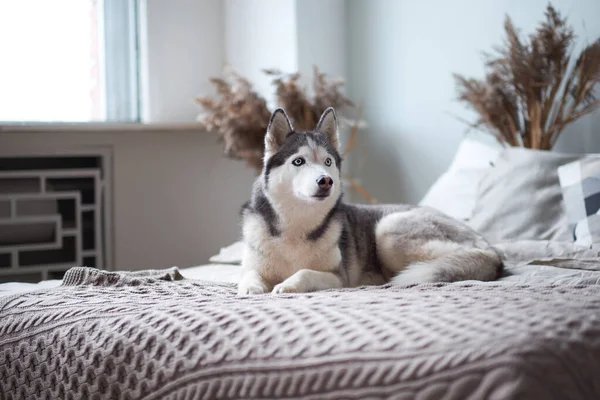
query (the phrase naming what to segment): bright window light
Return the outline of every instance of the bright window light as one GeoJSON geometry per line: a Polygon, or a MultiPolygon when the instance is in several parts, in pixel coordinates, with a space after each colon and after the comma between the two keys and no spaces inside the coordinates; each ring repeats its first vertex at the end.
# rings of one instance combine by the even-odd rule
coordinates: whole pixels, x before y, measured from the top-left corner
{"type": "Polygon", "coordinates": [[[119,3],[132,5],[134,1],[120,0],[0,0],[0,98],[0,121],[17,122],[83,122],[116,120],[129,121],[137,119],[136,103],[136,90],[119,90],[111,81],[123,82],[128,89],[135,86],[136,75],[130,64],[135,55],[123,53],[136,47],[111,43],[111,38],[118,36],[105,28],[116,29],[125,45],[136,38],[126,36],[135,31],[135,26],[122,26],[132,23],[131,15],[119,15],[132,9],[125,7],[119,7],[119,3]],[[127,104],[131,109],[119,114],[111,111],[111,103],[127,104]],[[124,101],[121,96],[129,96],[124,101]]]}

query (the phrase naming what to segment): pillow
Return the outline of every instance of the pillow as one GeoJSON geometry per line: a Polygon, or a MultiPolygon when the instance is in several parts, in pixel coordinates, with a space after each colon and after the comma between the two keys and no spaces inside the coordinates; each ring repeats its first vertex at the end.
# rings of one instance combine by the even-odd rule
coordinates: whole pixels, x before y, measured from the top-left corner
{"type": "Polygon", "coordinates": [[[563,196],[569,228],[574,232],[575,239],[578,244],[587,245],[600,242],[600,156],[589,156],[577,161],[564,165],[558,168],[558,174],[563,196]]]}
{"type": "Polygon", "coordinates": [[[489,169],[494,163],[499,156],[504,147],[497,142],[484,141],[484,139],[473,134],[469,134],[464,136],[459,145],[449,169],[449,170],[470,169],[489,169]]]}
{"type": "Polygon", "coordinates": [[[488,170],[479,185],[474,212],[469,224],[474,229],[479,232],[492,244],[512,240],[534,240],[573,241],[573,236],[569,227],[563,205],[563,198],[557,170],[559,166],[580,159],[581,155],[567,154],[521,148],[508,148],[501,153],[494,166],[488,170]]]}
{"type": "Polygon", "coordinates": [[[585,246],[589,246],[600,243],[600,209],[599,212],[588,217],[583,220],[578,222],[575,227],[575,236],[576,238],[575,243],[579,245],[585,246]]]}
{"type": "Polygon", "coordinates": [[[456,219],[465,221],[471,218],[475,204],[477,189],[477,185],[486,172],[486,169],[464,169],[462,170],[449,170],[442,174],[430,188],[418,205],[425,206],[434,208],[456,219]]]}
{"type": "Polygon", "coordinates": [[[219,253],[210,257],[208,261],[212,263],[223,264],[241,264],[243,252],[244,245],[242,241],[237,241],[230,245],[220,249],[219,253]]]}
{"type": "Polygon", "coordinates": [[[499,155],[501,148],[500,144],[493,145],[487,144],[470,136],[465,136],[461,142],[450,166],[433,184],[419,203],[419,205],[432,207],[441,211],[448,215],[460,220],[467,220],[471,217],[475,204],[478,183],[499,155]]]}

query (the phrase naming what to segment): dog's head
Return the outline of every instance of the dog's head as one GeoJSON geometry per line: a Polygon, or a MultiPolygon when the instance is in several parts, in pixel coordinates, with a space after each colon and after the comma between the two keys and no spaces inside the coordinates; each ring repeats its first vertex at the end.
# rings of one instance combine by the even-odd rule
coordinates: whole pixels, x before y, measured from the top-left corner
{"type": "Polygon", "coordinates": [[[335,204],[341,195],[341,157],[338,151],[338,127],[336,115],[333,108],[328,108],[322,115],[314,130],[305,132],[295,132],[284,110],[280,108],[272,114],[265,138],[265,150],[263,174],[265,190],[274,203],[285,204],[292,206],[310,205],[329,208],[335,204]]]}

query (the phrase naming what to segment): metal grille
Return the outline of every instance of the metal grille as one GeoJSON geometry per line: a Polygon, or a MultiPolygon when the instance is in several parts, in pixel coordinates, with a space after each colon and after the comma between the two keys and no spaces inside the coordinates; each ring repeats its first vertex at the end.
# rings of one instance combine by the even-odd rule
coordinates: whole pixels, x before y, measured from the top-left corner
{"type": "Polygon", "coordinates": [[[48,279],[60,279],[66,270],[78,264],[107,270],[107,261],[110,251],[109,241],[108,196],[109,192],[108,153],[92,155],[73,154],[69,155],[0,157],[0,282],[14,281],[33,282],[48,279]]]}

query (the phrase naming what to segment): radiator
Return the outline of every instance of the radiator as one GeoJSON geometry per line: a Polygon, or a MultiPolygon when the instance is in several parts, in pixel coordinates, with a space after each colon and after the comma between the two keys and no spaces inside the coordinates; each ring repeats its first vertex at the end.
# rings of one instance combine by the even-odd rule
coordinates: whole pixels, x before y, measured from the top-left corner
{"type": "Polygon", "coordinates": [[[48,279],[60,279],[66,270],[74,266],[86,266],[103,269],[107,269],[112,256],[110,207],[111,201],[111,188],[110,149],[97,149],[93,151],[74,151],[57,154],[33,154],[4,156],[0,157],[0,282],[18,281],[23,282],[35,282],[48,279]]]}

